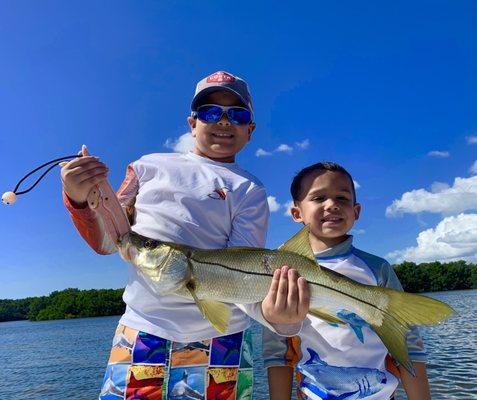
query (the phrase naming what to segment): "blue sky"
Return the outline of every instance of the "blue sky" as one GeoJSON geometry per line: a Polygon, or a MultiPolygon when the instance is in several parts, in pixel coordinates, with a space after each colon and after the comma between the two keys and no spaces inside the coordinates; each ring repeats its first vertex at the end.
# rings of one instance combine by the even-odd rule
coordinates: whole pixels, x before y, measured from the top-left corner
{"type": "MultiPolygon", "coordinates": [[[[83,142],[110,166],[110,182],[118,188],[128,163],[147,153],[178,150],[188,144],[186,119],[196,81],[217,70],[226,70],[245,78],[251,87],[258,126],[251,142],[237,159],[241,165],[264,181],[275,210],[271,216],[267,247],[276,247],[299,228],[285,215],[290,181],[299,168],[324,159],[339,162],[350,171],[359,185],[358,198],[364,209],[354,231],[357,247],[387,257],[391,262],[466,259],[477,263],[477,24],[477,5],[474,1],[364,2],[305,2],[294,8],[274,2],[241,2],[239,6],[224,2],[81,1],[4,2],[0,6],[0,154],[4,164],[0,171],[0,192],[12,190],[19,179],[34,167],[53,158],[76,153],[83,142]]],[[[118,256],[100,256],[93,253],[76,233],[62,204],[59,169],[51,173],[33,192],[20,198],[14,206],[0,206],[1,272],[0,299],[42,295],[69,287],[88,288],[116,288],[125,285],[127,269],[118,256]]]]}

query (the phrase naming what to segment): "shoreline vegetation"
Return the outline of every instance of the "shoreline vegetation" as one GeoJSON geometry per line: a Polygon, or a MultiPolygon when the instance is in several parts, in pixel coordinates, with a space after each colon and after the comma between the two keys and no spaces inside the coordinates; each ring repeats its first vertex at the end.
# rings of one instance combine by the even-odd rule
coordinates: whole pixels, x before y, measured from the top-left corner
{"type": "MultiPolygon", "coordinates": [[[[121,315],[124,311],[125,305],[122,299],[123,289],[102,289],[82,290],[70,288],[60,291],[54,291],[47,296],[35,297],[14,300],[10,299],[0,299],[0,322],[23,320],[37,321],[106,316],[121,315]]],[[[477,289],[477,264],[471,264],[464,261],[458,261],[447,263],[434,262],[417,264],[410,262],[404,262],[393,267],[403,286],[405,291],[415,293],[456,290],[477,289]]]]}

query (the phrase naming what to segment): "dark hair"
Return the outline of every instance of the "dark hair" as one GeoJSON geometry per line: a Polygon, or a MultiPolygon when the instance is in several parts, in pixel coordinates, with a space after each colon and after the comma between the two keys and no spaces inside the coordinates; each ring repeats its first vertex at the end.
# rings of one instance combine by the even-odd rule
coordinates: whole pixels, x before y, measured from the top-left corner
{"type": "Polygon", "coordinates": [[[291,184],[290,190],[292,198],[295,203],[301,200],[301,192],[302,188],[301,185],[304,178],[313,172],[317,171],[323,173],[327,171],[338,172],[343,174],[348,177],[351,183],[353,199],[356,205],[356,195],[354,182],[352,177],[348,171],[345,168],[338,164],[331,162],[324,161],[309,166],[304,168],[295,175],[291,184]]]}

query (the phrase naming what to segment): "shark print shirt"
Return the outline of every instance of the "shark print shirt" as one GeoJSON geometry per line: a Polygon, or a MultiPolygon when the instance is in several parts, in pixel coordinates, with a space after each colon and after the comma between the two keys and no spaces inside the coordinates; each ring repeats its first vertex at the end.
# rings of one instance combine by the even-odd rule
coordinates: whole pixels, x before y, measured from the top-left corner
{"type": "MultiPolygon", "coordinates": [[[[190,153],[186,154],[170,153],[146,155],[128,166],[125,179],[117,193],[118,199],[128,215],[133,231],[154,239],[208,249],[236,246],[264,247],[269,213],[265,189],[259,180],[235,163],[221,163],[190,153]]],[[[203,316],[193,301],[173,294],[161,296],[152,291],[145,280],[134,267],[130,265],[128,282],[123,297],[127,309],[119,322],[125,326],[174,341],[187,342],[201,340],[217,336],[217,332],[203,316]]],[[[65,203],[80,234],[96,252],[107,255],[116,251],[115,243],[107,243],[104,227],[89,208],[80,209],[73,207],[65,195],[65,203]]],[[[228,333],[235,333],[246,329],[251,324],[247,314],[270,327],[262,317],[260,303],[252,305],[231,305],[231,318],[228,333]]],[[[291,334],[299,333],[300,325],[291,334]]],[[[282,334],[290,334],[284,330],[282,334]]]]}
{"type": "MultiPolygon", "coordinates": [[[[299,395],[302,399],[325,400],[337,399],[344,400],[353,399],[382,400],[391,398],[398,384],[398,370],[380,339],[364,320],[348,310],[342,310],[338,315],[346,324],[342,325],[332,324],[310,315],[306,318],[299,336],[288,338],[280,337],[264,328],[263,336],[263,354],[265,367],[285,365],[295,368],[299,395]]],[[[354,248],[351,235],[347,240],[336,246],[319,253],[315,254],[318,263],[363,284],[374,285],[402,290],[402,287],[392,268],[386,260],[354,248]]],[[[406,338],[411,361],[423,362],[427,360],[422,341],[417,328],[413,327],[406,338]]]]}

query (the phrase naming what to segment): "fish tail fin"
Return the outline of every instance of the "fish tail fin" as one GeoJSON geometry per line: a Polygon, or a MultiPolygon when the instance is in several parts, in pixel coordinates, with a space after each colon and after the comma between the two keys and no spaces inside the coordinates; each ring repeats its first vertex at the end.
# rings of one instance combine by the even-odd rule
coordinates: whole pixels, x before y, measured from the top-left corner
{"type": "Polygon", "coordinates": [[[429,297],[380,288],[386,291],[388,302],[381,310],[382,320],[380,324],[371,324],[373,328],[392,355],[404,368],[414,375],[414,370],[408,354],[406,336],[412,325],[429,325],[438,323],[443,321],[453,314],[454,310],[447,304],[429,297]]]}

